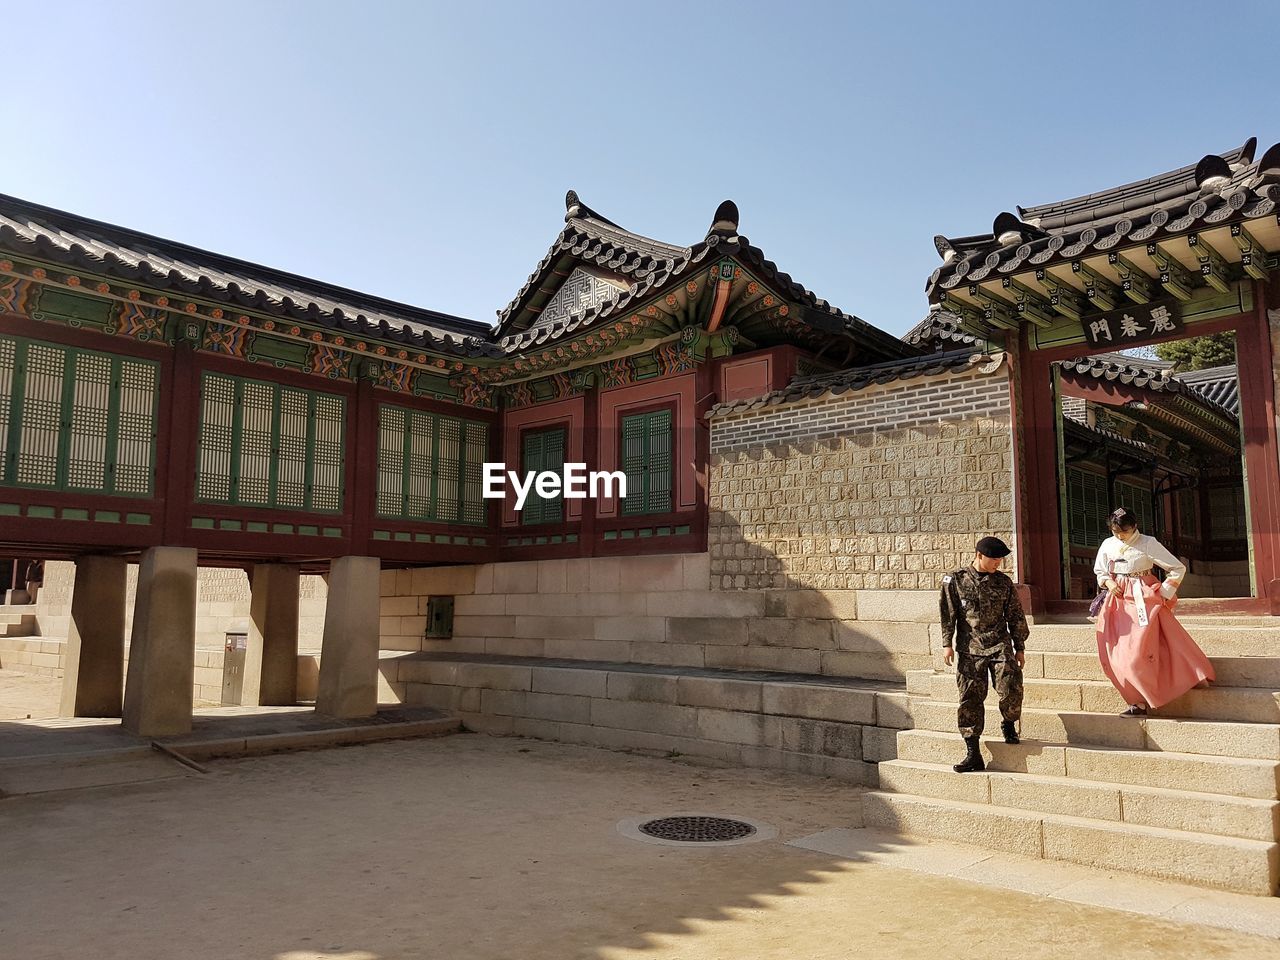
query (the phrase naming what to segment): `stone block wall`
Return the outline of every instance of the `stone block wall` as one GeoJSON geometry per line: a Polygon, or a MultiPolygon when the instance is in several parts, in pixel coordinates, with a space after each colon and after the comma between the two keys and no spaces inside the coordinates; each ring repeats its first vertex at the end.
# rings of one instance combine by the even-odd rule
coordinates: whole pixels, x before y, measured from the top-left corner
{"type": "Polygon", "coordinates": [[[574,559],[382,571],[381,644],[383,650],[535,657],[901,680],[907,671],[940,664],[941,640],[935,592],[879,590],[712,590],[711,557],[703,554],[574,559]],[[454,631],[450,640],[424,638],[426,604],[432,595],[455,596],[454,631]]]}
{"type": "MultiPolygon", "coordinates": [[[[250,606],[249,576],[241,569],[200,567],[197,573],[196,649],[222,651],[226,634],[247,632],[250,606]]],[[[54,638],[66,638],[69,627],[75,564],[68,561],[47,561],[44,584],[39,593],[35,610],[39,635],[54,638]]],[[[299,646],[300,651],[319,651],[321,646],[327,589],[323,576],[308,575],[300,577],[299,646]]],[[[130,564],[127,572],[126,638],[131,630],[138,571],[137,564],[130,564]]]]}
{"type": "Polygon", "coordinates": [[[936,590],[942,573],[970,561],[975,540],[991,533],[1017,548],[1014,527],[1014,462],[1008,370],[1002,367],[923,378],[717,417],[711,421],[710,508],[709,544],[712,586],[724,590],[936,590]]]}

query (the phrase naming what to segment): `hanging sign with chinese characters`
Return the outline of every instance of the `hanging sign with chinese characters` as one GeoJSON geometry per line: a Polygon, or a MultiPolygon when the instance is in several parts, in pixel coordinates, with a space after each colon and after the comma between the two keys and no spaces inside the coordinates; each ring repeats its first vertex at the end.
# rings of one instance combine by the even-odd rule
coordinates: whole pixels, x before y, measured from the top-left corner
{"type": "Polygon", "coordinates": [[[1085,336],[1090,346],[1108,348],[1126,348],[1183,332],[1184,325],[1174,302],[1157,301],[1144,304],[1133,304],[1127,307],[1092,316],[1086,315],[1082,321],[1085,336]]]}

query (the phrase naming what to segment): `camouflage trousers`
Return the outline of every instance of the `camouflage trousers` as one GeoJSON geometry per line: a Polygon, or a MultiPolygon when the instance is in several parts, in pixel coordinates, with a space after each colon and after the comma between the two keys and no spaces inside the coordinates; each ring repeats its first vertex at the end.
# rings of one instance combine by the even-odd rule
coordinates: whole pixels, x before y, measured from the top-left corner
{"type": "Polygon", "coordinates": [[[1016,722],[1020,719],[1024,693],[1023,672],[1015,660],[999,656],[980,656],[960,655],[957,659],[957,683],[959,691],[958,725],[961,735],[966,738],[980,736],[985,726],[985,701],[988,691],[988,676],[990,676],[997,693],[1001,715],[1004,720],[1016,722]]]}

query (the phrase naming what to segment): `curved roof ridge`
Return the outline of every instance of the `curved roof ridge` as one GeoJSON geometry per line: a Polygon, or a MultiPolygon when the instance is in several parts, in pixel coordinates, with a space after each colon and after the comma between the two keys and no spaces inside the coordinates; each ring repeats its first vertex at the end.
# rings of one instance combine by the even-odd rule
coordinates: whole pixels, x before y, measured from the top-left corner
{"type": "MultiPolygon", "coordinates": [[[[1125,184],[1087,194],[1017,209],[1024,219],[1041,221],[1039,225],[1044,230],[1066,229],[1077,223],[1096,223],[1107,217],[1118,217],[1199,193],[1195,174],[1200,161],[1125,184]]],[[[1236,164],[1248,153],[1252,162],[1252,149],[1247,142],[1238,148],[1219,154],[1229,164],[1236,164]]]]}

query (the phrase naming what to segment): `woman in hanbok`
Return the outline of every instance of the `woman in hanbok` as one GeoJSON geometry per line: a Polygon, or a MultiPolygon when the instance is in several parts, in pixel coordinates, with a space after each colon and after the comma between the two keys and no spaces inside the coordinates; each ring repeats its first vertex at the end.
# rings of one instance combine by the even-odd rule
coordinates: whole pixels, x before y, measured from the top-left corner
{"type": "Polygon", "coordinates": [[[1099,656],[1103,671],[1129,705],[1122,716],[1142,716],[1216,677],[1210,661],[1175,617],[1176,592],[1187,570],[1159,541],[1138,531],[1136,515],[1121,507],[1110,515],[1107,522],[1113,535],[1101,544],[1094,567],[1100,589],[1107,591],[1098,614],[1096,631],[1099,656]],[[1153,565],[1167,572],[1163,585],[1152,574],[1153,565]]]}

